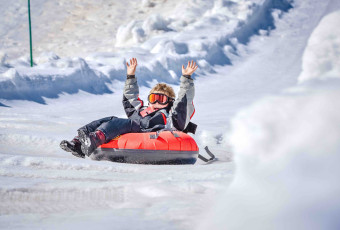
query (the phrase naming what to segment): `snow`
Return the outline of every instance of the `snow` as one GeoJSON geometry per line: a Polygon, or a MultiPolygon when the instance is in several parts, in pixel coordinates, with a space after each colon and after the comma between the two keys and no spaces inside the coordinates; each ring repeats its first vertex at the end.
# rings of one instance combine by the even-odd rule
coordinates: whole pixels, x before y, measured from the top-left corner
{"type": "Polygon", "coordinates": [[[303,70],[299,78],[299,82],[304,82],[308,80],[315,79],[338,78],[340,77],[340,39],[338,35],[340,34],[340,28],[336,24],[340,19],[340,11],[336,11],[323,18],[319,25],[313,32],[307,44],[307,46],[303,56],[303,70]]]}
{"type": "MultiPolygon", "coordinates": [[[[12,47],[5,42],[3,46],[4,52],[8,51],[9,66],[0,69],[0,80],[8,69],[15,68],[17,72],[15,80],[0,81],[0,87],[4,92],[0,97],[7,99],[25,99],[43,103],[42,97],[55,97],[62,92],[73,93],[82,90],[92,93],[109,92],[105,87],[105,83],[116,79],[123,80],[123,74],[125,70],[125,61],[133,52],[140,62],[139,75],[143,80],[139,83],[149,86],[146,81],[151,81],[156,76],[161,81],[178,85],[178,79],[173,77],[175,72],[178,77],[181,71],[178,67],[193,57],[200,63],[205,62],[203,66],[198,70],[199,75],[214,73],[213,66],[231,64],[231,57],[226,56],[231,52],[238,54],[238,44],[247,42],[249,38],[260,30],[273,28],[274,18],[271,13],[273,9],[284,12],[290,8],[290,4],[285,1],[279,4],[275,4],[270,1],[264,2],[260,0],[251,3],[246,0],[233,4],[227,15],[222,14],[216,7],[229,8],[229,4],[224,4],[220,1],[214,2],[201,0],[197,2],[193,0],[188,3],[180,0],[174,9],[168,10],[163,14],[153,13],[143,19],[138,20],[134,19],[125,25],[119,25],[116,21],[117,32],[115,38],[115,47],[124,47],[108,54],[97,54],[95,59],[88,54],[78,58],[62,57],[59,53],[63,53],[64,48],[49,45],[44,41],[38,41],[35,63],[40,65],[30,69],[28,56],[12,60],[12,58],[23,54],[23,50],[19,49],[13,54],[12,47]],[[43,84],[50,93],[40,90],[30,84],[37,85],[43,84]],[[185,25],[180,28],[172,27],[172,23],[185,25]],[[201,19],[197,19],[197,15],[204,15],[201,19]],[[44,50],[39,46],[49,46],[44,50]],[[47,69],[49,78],[45,77],[47,69]],[[228,28],[223,31],[219,28],[228,28]],[[92,82],[96,82],[94,88],[92,82]],[[42,83],[41,77],[45,78],[42,83]]],[[[67,38],[71,44],[69,54],[75,53],[74,49],[78,49],[83,40],[78,37],[88,32],[88,27],[84,27],[81,31],[67,38]]],[[[82,45],[86,47],[97,46],[111,47],[113,45],[95,41],[102,35],[98,34],[94,42],[82,45]]],[[[45,20],[44,13],[33,12],[32,14],[39,20],[45,20]]],[[[39,28],[35,30],[43,32],[48,29],[42,24],[34,24],[39,28]]],[[[65,6],[66,11],[73,7],[82,9],[85,7],[77,4],[73,6],[65,6]]],[[[16,40],[22,36],[14,37],[8,33],[5,39],[16,40]]],[[[59,20],[50,27],[60,29],[59,20]]],[[[59,6],[51,6],[47,1],[44,6],[48,9],[59,6]]],[[[91,9],[96,13],[98,6],[91,9]]],[[[64,14],[57,14],[56,20],[64,14]]],[[[84,23],[81,16],[78,23],[84,23]]],[[[95,21],[101,21],[100,16],[95,21]]],[[[4,25],[4,31],[9,29],[4,25]]],[[[92,13],[88,12],[87,19],[92,13]]],[[[18,6],[21,10],[24,6],[18,6]]],[[[26,23],[21,17],[22,23],[26,23]]],[[[81,50],[77,53],[81,56],[81,50]]],[[[37,6],[33,5],[32,9],[37,6]]]]}
{"type": "Polygon", "coordinates": [[[254,229],[294,229],[298,227],[302,229],[338,229],[340,225],[339,218],[340,199],[338,195],[340,188],[338,177],[339,173],[340,129],[340,109],[338,101],[340,99],[339,82],[337,82],[338,87],[334,89],[320,89],[302,88],[300,92],[294,92],[278,96],[265,98],[237,114],[232,121],[232,131],[230,135],[230,140],[235,156],[236,172],[233,182],[219,200],[218,207],[214,210],[210,220],[200,229],[205,229],[209,226],[214,229],[242,229],[250,226],[254,229]]]}
{"type": "Polygon", "coordinates": [[[338,65],[330,65],[323,69],[324,63],[336,63],[339,59],[329,47],[337,47],[339,34],[336,29],[330,30],[334,25],[334,18],[338,16],[338,11],[325,16],[313,32],[306,47],[303,57],[303,71],[299,78],[300,85],[289,88],[279,95],[266,97],[239,112],[231,121],[232,130],[228,135],[233,150],[236,167],[236,173],[232,184],[219,199],[216,207],[200,229],[212,228],[217,229],[242,229],[250,227],[254,229],[338,229],[340,225],[339,219],[340,201],[338,194],[340,190],[338,165],[340,149],[340,107],[338,101],[340,97],[340,83],[338,79],[334,80],[327,78],[332,73],[337,73],[338,65]],[[326,55],[319,55],[327,51],[332,54],[326,55]],[[326,37],[330,38],[325,43],[321,42],[326,37]],[[315,78],[322,81],[312,82],[315,78]],[[307,74],[312,72],[316,75],[307,74]]]}
{"type": "Polygon", "coordinates": [[[192,0],[161,1],[157,0],[101,1],[32,1],[32,12],[35,67],[29,67],[27,32],[27,6],[21,2],[1,1],[0,32],[1,40],[0,79],[0,228],[20,229],[25,228],[81,228],[128,229],[284,229],[339,229],[339,183],[337,179],[340,146],[339,119],[339,31],[337,26],[340,4],[337,0],[283,1],[268,0],[214,1],[192,0]],[[199,125],[198,133],[194,135],[202,154],[205,144],[217,155],[219,160],[209,165],[199,161],[191,166],[159,166],[123,164],[77,158],[59,148],[60,140],[73,138],[77,128],[93,120],[108,116],[126,117],[120,101],[125,78],[125,61],[132,57],[138,58],[137,78],[140,85],[140,97],[145,99],[152,86],[158,82],[170,83],[177,92],[181,66],[191,59],[196,60],[200,68],[194,76],[196,90],[195,103],[196,111],[193,121],[199,125]]]}

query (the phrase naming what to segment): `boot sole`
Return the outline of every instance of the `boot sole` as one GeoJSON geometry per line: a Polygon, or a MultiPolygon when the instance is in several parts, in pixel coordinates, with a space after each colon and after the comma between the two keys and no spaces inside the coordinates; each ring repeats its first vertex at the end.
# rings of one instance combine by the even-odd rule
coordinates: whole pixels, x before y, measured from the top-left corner
{"type": "Polygon", "coordinates": [[[73,155],[80,158],[85,158],[85,155],[81,155],[77,152],[71,150],[67,145],[67,143],[62,141],[60,144],[61,149],[62,149],[67,152],[71,152],[72,154],[73,155]]]}
{"type": "Polygon", "coordinates": [[[83,130],[79,130],[81,131],[78,131],[78,136],[79,140],[81,143],[81,149],[84,154],[88,156],[89,156],[89,152],[88,150],[91,144],[91,142],[89,138],[83,130]]]}

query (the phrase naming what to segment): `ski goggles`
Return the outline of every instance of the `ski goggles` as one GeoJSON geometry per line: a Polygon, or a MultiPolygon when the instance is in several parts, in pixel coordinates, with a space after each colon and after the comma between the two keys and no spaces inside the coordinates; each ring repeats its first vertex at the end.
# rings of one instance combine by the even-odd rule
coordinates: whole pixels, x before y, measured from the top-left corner
{"type": "Polygon", "coordinates": [[[162,105],[164,105],[168,103],[169,101],[173,100],[173,98],[166,96],[168,95],[157,93],[151,93],[150,95],[149,93],[148,99],[149,103],[154,104],[157,102],[162,105]]]}

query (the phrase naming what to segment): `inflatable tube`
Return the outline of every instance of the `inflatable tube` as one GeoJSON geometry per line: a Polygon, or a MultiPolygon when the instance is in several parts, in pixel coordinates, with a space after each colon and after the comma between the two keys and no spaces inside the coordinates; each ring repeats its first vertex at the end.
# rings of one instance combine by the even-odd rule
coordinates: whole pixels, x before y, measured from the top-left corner
{"type": "Polygon", "coordinates": [[[105,144],[99,146],[91,156],[92,160],[107,160],[115,162],[143,164],[194,164],[198,158],[199,149],[196,143],[192,137],[182,132],[176,131],[172,133],[169,131],[164,131],[159,133],[158,137],[156,136],[157,132],[141,133],[130,133],[122,135],[105,144]]]}

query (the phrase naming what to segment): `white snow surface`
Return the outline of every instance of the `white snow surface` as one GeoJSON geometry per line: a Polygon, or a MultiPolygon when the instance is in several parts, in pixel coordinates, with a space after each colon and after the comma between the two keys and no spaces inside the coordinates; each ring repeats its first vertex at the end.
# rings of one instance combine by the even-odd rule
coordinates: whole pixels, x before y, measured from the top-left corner
{"type": "Polygon", "coordinates": [[[330,78],[339,78],[340,76],[340,28],[337,24],[340,19],[340,11],[336,11],[323,18],[319,25],[313,32],[309,40],[305,51],[303,57],[303,70],[301,74],[298,79],[300,83],[312,79],[318,79],[320,80],[330,78]]]}
{"type": "Polygon", "coordinates": [[[339,175],[340,133],[339,30],[337,24],[339,18],[340,2],[336,0],[283,1],[267,0],[246,1],[161,0],[95,1],[32,1],[32,12],[35,64],[33,68],[29,67],[26,1],[0,1],[1,11],[0,40],[0,187],[0,229],[59,229],[63,228],[148,229],[340,229],[339,175]],[[136,73],[140,87],[140,97],[144,99],[155,82],[168,82],[177,92],[181,66],[191,59],[198,61],[199,69],[194,75],[196,91],[195,102],[196,112],[192,120],[200,126],[195,137],[202,154],[205,144],[217,155],[218,161],[208,165],[201,162],[188,166],[159,166],[124,164],[76,158],[58,148],[60,140],[73,138],[78,128],[93,120],[108,116],[126,117],[121,102],[125,76],[125,60],[137,56],[139,63],[136,73]]]}

